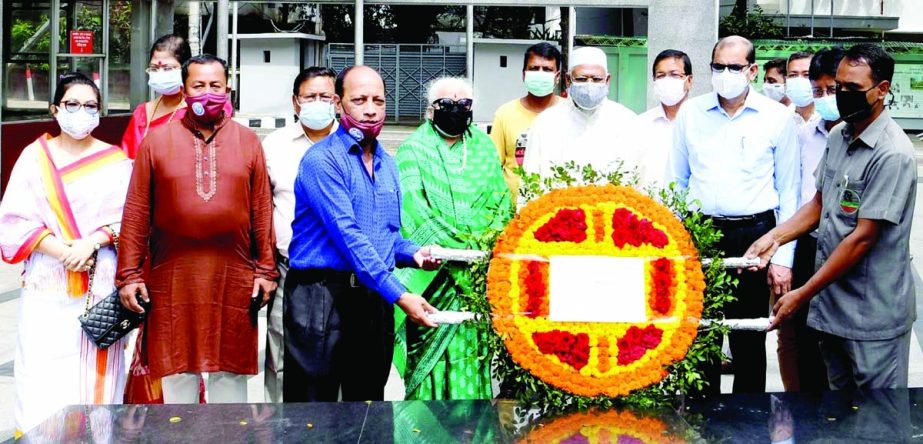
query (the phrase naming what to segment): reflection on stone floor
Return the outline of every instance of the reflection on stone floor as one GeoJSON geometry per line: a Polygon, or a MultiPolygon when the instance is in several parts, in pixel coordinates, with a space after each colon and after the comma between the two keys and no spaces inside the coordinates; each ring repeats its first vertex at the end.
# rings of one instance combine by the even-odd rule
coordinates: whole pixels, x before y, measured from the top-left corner
{"type": "Polygon", "coordinates": [[[724,395],[707,401],[687,402],[677,398],[676,408],[656,411],[629,409],[597,410],[542,416],[534,409],[525,409],[511,401],[424,401],[292,404],[73,406],[63,410],[23,437],[21,443],[101,442],[143,442],[260,443],[290,442],[449,443],[570,443],[733,442],[910,442],[923,431],[923,388],[857,392],[828,392],[820,394],[774,394],[724,395]]]}

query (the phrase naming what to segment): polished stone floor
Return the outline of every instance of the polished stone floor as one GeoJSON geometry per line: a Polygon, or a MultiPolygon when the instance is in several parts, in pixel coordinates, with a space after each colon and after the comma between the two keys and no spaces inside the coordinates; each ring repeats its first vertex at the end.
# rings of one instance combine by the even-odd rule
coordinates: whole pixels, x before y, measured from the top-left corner
{"type": "Polygon", "coordinates": [[[508,401],[419,401],[292,404],[279,405],[265,404],[166,406],[74,406],[64,410],[24,436],[21,443],[93,442],[98,443],[162,443],[185,442],[230,444],[241,443],[308,442],[355,443],[487,443],[524,442],[549,443],[736,442],[915,442],[923,435],[923,388],[861,392],[830,392],[822,394],[777,394],[725,395],[710,401],[697,403],[678,400],[675,409],[648,411],[629,409],[581,412],[543,416],[508,401]]]}

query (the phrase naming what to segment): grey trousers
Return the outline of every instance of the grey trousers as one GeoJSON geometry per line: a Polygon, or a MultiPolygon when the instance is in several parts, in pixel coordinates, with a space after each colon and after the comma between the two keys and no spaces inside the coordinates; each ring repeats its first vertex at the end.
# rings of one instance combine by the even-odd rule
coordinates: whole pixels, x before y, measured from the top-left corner
{"type": "Polygon", "coordinates": [[[830,389],[835,390],[850,389],[854,388],[863,389],[904,388],[908,387],[909,367],[909,354],[912,330],[908,330],[904,335],[884,340],[851,340],[822,332],[819,344],[821,353],[826,366],[830,389]]]}
{"type": "Polygon", "coordinates": [[[267,331],[265,361],[265,371],[264,388],[265,402],[272,403],[281,403],[283,399],[283,366],[284,358],[283,297],[285,281],[288,270],[288,266],[277,260],[277,267],[280,274],[279,284],[276,291],[267,308],[267,331]]]}

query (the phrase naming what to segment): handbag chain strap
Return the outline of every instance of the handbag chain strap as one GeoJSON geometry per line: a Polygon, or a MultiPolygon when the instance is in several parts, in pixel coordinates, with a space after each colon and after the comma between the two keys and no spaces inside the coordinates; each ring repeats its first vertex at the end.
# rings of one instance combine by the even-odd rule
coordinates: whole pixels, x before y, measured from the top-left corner
{"type": "Polygon", "coordinates": [[[94,281],[96,266],[98,255],[98,251],[91,255],[93,262],[88,272],[88,288],[86,298],[85,313],[88,313],[91,307],[92,293],[92,289],[94,281]]]}
{"type": "MultiPolygon", "coordinates": [[[[96,267],[98,260],[98,251],[95,251],[91,256],[93,262],[88,272],[88,289],[86,297],[85,313],[88,313],[91,307],[92,293],[92,287],[94,282],[96,267]]],[[[108,225],[102,228],[111,236],[113,248],[118,252],[119,244],[119,234],[108,225]]]]}

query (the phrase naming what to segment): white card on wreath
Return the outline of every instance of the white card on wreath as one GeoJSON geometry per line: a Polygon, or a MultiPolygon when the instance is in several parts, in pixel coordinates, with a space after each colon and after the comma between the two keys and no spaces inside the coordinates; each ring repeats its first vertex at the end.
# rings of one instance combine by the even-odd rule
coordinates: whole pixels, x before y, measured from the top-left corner
{"type": "Polygon", "coordinates": [[[645,275],[645,259],[641,258],[598,256],[551,256],[549,268],[550,291],[549,320],[562,322],[647,322],[645,275]]]}

